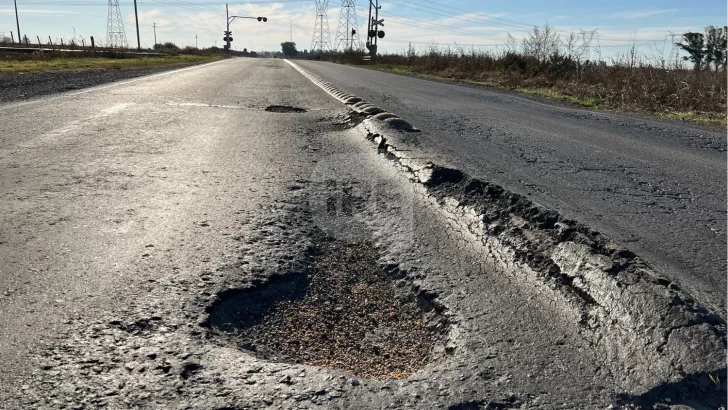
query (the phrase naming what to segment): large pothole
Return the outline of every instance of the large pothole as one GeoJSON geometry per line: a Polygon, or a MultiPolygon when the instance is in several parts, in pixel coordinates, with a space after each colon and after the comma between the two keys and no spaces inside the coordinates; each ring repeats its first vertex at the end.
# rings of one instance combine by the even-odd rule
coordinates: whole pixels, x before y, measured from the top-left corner
{"type": "Polygon", "coordinates": [[[338,368],[360,377],[372,379],[402,378],[420,370],[450,350],[445,347],[450,326],[441,306],[436,303],[434,294],[415,290],[404,272],[392,265],[383,268],[378,263],[379,253],[371,243],[350,244],[326,239],[313,248],[309,272],[279,276],[265,283],[248,289],[223,292],[216,303],[209,308],[209,326],[234,338],[240,348],[266,360],[338,368]]]}
{"type": "Polygon", "coordinates": [[[304,113],[307,111],[304,109],[299,107],[279,105],[266,106],[265,111],[269,112],[282,113],[304,113]]]}

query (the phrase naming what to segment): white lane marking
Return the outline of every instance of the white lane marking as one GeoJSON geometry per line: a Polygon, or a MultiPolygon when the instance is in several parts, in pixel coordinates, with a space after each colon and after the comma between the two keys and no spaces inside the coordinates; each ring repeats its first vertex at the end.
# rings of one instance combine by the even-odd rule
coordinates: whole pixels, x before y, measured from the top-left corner
{"type": "Polygon", "coordinates": [[[113,114],[119,112],[123,110],[129,106],[135,104],[133,103],[121,103],[123,104],[118,104],[109,108],[103,109],[101,114],[91,118],[92,119],[96,118],[113,114]]]}
{"type": "Polygon", "coordinates": [[[160,73],[148,76],[144,76],[136,78],[93,87],[78,91],[60,93],[59,95],[47,97],[43,97],[34,100],[10,103],[4,105],[0,105],[0,111],[5,111],[10,109],[54,101],[60,99],[108,89],[137,82],[148,80],[164,76],[202,68],[221,63],[231,61],[226,59],[218,61],[160,73]]]}
{"type": "Polygon", "coordinates": [[[133,103],[121,103],[102,110],[97,114],[82,120],[75,120],[63,125],[63,127],[52,130],[43,134],[37,138],[34,138],[20,145],[24,147],[31,147],[40,143],[46,143],[69,132],[76,130],[90,123],[95,120],[116,114],[124,110],[128,107],[135,104],[133,103]]]}
{"type": "Polygon", "coordinates": [[[201,103],[196,103],[192,102],[182,103],[169,102],[166,104],[170,106],[193,107],[198,107],[217,108],[240,109],[244,109],[245,107],[238,106],[224,105],[211,104],[201,103]]]}

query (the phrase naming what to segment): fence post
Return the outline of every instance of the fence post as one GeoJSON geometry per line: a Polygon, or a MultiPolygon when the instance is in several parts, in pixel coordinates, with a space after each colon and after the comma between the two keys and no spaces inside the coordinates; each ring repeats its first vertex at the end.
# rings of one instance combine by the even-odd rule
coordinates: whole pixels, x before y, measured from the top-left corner
{"type": "Polygon", "coordinates": [[[11,40],[14,45],[15,43],[14,36],[12,31],[10,32],[11,34],[11,40]]]}
{"type": "Polygon", "coordinates": [[[53,50],[54,50],[54,46],[52,42],[51,36],[47,37],[49,38],[49,43],[52,49],[53,50]]]}
{"type": "Polygon", "coordinates": [[[39,36],[37,36],[38,46],[40,50],[42,48],[42,44],[39,38],[39,36]]]}
{"type": "Polygon", "coordinates": [[[60,39],[61,44],[61,48],[65,47],[64,46],[63,38],[60,39]]]}
{"type": "Polygon", "coordinates": [[[91,48],[95,48],[95,41],[93,36],[90,37],[91,43],[91,48]]]}

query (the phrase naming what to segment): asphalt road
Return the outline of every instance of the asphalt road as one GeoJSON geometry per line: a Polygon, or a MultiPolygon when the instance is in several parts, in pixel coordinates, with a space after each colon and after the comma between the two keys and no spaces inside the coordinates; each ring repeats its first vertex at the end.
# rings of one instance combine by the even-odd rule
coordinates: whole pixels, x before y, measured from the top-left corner
{"type": "Polygon", "coordinates": [[[95,317],[102,310],[128,311],[146,294],[139,287],[179,271],[194,272],[215,268],[224,262],[224,247],[240,214],[269,202],[311,164],[301,158],[299,147],[306,144],[294,138],[275,138],[306,130],[299,117],[265,112],[267,105],[281,104],[334,106],[324,95],[310,96],[311,86],[275,61],[235,60],[29,101],[0,106],[0,197],[0,241],[0,359],[3,369],[0,396],[18,392],[21,382],[38,363],[40,345],[62,335],[79,318],[95,317]]]}
{"type": "Polygon", "coordinates": [[[652,120],[561,107],[510,94],[487,91],[481,88],[448,84],[332,63],[301,61],[300,65],[339,88],[400,116],[423,131],[413,139],[429,157],[522,194],[573,219],[589,224],[645,258],[704,303],[725,314],[726,306],[726,134],[668,121],[652,120]]]}
{"type": "MultiPolygon", "coordinates": [[[[349,111],[283,61],[241,58],[0,106],[0,351],[0,408],[168,408],[191,409],[256,408],[605,408],[623,394],[639,398],[656,384],[635,385],[631,376],[606,366],[614,352],[583,335],[580,314],[544,285],[484,257],[482,249],[385,158],[363,134],[349,111]],[[297,338],[314,338],[315,350],[299,349],[295,359],[271,360],[263,354],[276,346],[256,347],[212,326],[221,305],[261,310],[258,303],[286,292],[271,291],[265,283],[282,283],[285,289],[314,267],[327,287],[326,275],[342,275],[342,257],[385,283],[389,299],[352,303],[371,285],[350,277],[353,287],[338,289],[349,299],[321,302],[322,318],[351,314],[366,327],[337,341],[337,345],[359,346],[352,351],[326,353],[328,331],[316,332],[317,318],[305,317],[310,331],[293,332],[297,338]],[[422,347],[415,361],[406,345],[395,352],[403,367],[382,369],[369,364],[390,358],[387,343],[400,339],[422,347]],[[345,372],[337,357],[356,362],[368,377],[345,372]],[[406,315],[390,306],[407,306],[406,315]],[[309,357],[314,352],[332,357],[309,357]]],[[[382,104],[427,130],[417,136],[436,158],[452,161],[461,154],[438,143],[440,137],[460,141],[471,150],[457,162],[478,175],[492,175],[547,202],[582,210],[585,221],[604,222],[611,212],[626,218],[633,214],[616,189],[604,198],[605,210],[584,199],[609,173],[657,184],[656,175],[680,175],[657,166],[665,155],[682,165],[677,152],[690,152],[697,170],[715,176],[703,185],[685,184],[684,192],[705,194],[691,201],[653,193],[655,204],[676,206],[674,227],[684,236],[700,238],[708,256],[725,244],[723,237],[702,238],[702,224],[688,228],[684,219],[711,203],[715,212],[704,211],[718,230],[726,188],[719,186],[721,154],[713,148],[699,149],[668,131],[665,144],[637,168],[619,168],[621,172],[573,169],[579,164],[606,156],[595,151],[617,126],[579,113],[478,91],[393,76],[370,100],[382,95],[382,104]],[[445,97],[505,100],[505,109],[491,101],[488,114],[445,97]],[[502,131],[481,129],[488,120],[518,107],[525,122],[492,120],[502,131]],[[547,119],[531,119],[539,110],[551,113],[551,133],[535,132],[547,119]],[[427,101],[428,86],[448,89],[436,101],[427,101]],[[589,143],[579,144],[577,130],[590,130],[589,143]],[[418,85],[406,92],[395,91],[407,80],[418,85]],[[541,191],[529,188],[535,182],[552,184],[541,191]],[[563,142],[558,130],[570,130],[570,142],[563,142]],[[475,128],[491,136],[476,138],[475,128]],[[553,148],[536,137],[560,144],[553,148]]],[[[347,91],[366,93],[354,84],[375,73],[314,63],[304,65],[334,81],[344,73],[352,84],[347,91]]],[[[633,223],[651,223],[652,233],[665,229],[662,217],[647,206],[633,223]]],[[[622,147],[640,135],[632,126],[623,125],[622,147]]],[[[266,340],[281,338],[282,328],[275,328],[266,340]]],[[[722,258],[703,262],[709,268],[724,263],[722,258]]],[[[700,277],[724,287],[716,277],[706,274],[700,277]]],[[[651,379],[664,381],[675,375],[655,374],[651,379]]],[[[626,153],[612,155],[626,164],[626,153]]],[[[666,180],[659,190],[677,182],[666,180]]]]}

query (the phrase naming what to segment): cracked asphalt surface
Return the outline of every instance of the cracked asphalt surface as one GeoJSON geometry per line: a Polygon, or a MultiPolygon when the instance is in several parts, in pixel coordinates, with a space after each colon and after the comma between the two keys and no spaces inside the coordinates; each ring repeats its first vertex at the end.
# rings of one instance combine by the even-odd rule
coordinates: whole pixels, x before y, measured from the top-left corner
{"type": "MultiPolygon", "coordinates": [[[[372,408],[512,409],[598,408],[639,403],[649,407],[666,397],[674,405],[683,391],[700,391],[705,397],[726,397],[704,377],[693,384],[683,384],[677,375],[654,374],[654,384],[636,384],[633,377],[608,365],[614,358],[608,344],[595,343],[584,331],[579,313],[555,290],[520,272],[518,264],[500,265],[422,190],[380,154],[358,125],[362,120],[282,61],[239,58],[102,87],[1,106],[0,141],[0,308],[0,408],[157,408],[161,409],[372,408]],[[331,363],[325,367],[265,360],[210,325],[210,311],[228,297],[291,274],[307,272],[320,230],[352,252],[363,244],[377,249],[361,254],[361,269],[380,269],[391,282],[393,305],[403,298],[430,323],[445,324],[424,368],[409,377],[382,379],[357,377],[331,363]]],[[[424,131],[406,136],[446,163],[459,164],[477,176],[492,175],[505,182],[537,174],[529,164],[519,169],[514,137],[491,137],[493,150],[487,162],[473,135],[450,134],[453,140],[471,141],[471,153],[456,163],[454,149],[439,151],[435,136],[441,137],[447,117],[436,117],[432,105],[424,110],[426,87],[399,94],[391,89],[404,79],[397,77],[382,92],[401,101],[412,95],[412,117],[400,106],[387,107],[424,131]]],[[[705,185],[684,183],[686,191],[704,193],[684,209],[661,197],[653,200],[676,208],[676,229],[691,239],[703,228],[679,225],[706,203],[725,209],[725,158],[720,165],[719,148],[697,149],[670,131],[665,138],[671,145],[656,149],[655,158],[670,155],[679,148],[690,152],[705,185]],[[719,165],[724,185],[707,177],[711,165],[719,165]]],[[[611,213],[628,217],[627,205],[610,195],[598,214],[591,215],[580,195],[606,179],[597,170],[571,173],[570,190],[541,176],[544,192],[528,191],[533,196],[557,193],[551,201],[580,209],[578,221],[597,224],[611,213]]],[[[596,158],[595,148],[615,125],[555,114],[563,123],[594,130],[588,147],[562,141],[556,148],[566,157],[550,167],[561,170],[596,158]]],[[[391,331],[385,324],[376,323],[360,342],[373,348],[391,331]]],[[[391,311],[385,301],[365,302],[359,316],[374,318],[391,311]]],[[[650,162],[628,175],[654,183],[652,172],[673,175],[650,162]]],[[[475,127],[490,117],[470,108],[458,118],[475,127]]],[[[332,70],[330,81],[349,68],[302,62],[309,70],[332,70]]],[[[631,207],[642,209],[655,230],[666,229],[656,213],[631,201],[631,207]]],[[[724,278],[694,274],[702,280],[681,284],[692,291],[724,278]]],[[[726,245],[724,235],[713,241],[701,239],[709,255],[726,245]]],[[[715,401],[687,402],[696,408],[714,408],[715,401]]],[[[724,251],[720,258],[704,262],[706,267],[724,265],[724,251]]],[[[725,232],[724,215],[708,213],[725,232]]],[[[524,156],[546,155],[527,152],[542,145],[523,145],[524,156]]],[[[706,293],[710,303],[722,304],[716,293],[706,293]]],[[[341,87],[361,95],[367,90],[341,87]]],[[[555,134],[537,134],[556,142],[555,134]]],[[[531,119],[529,128],[545,122],[531,119]]],[[[697,263],[688,251],[684,259],[697,263]]]]}
{"type": "Polygon", "coordinates": [[[669,121],[654,120],[554,106],[512,94],[494,92],[472,87],[449,84],[325,62],[300,61],[301,66],[336,86],[400,116],[423,131],[411,139],[440,164],[462,169],[474,176],[498,183],[515,192],[530,196],[533,200],[590,225],[645,257],[705,303],[722,312],[726,312],[726,134],[669,121]]]}

